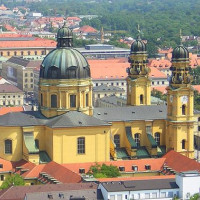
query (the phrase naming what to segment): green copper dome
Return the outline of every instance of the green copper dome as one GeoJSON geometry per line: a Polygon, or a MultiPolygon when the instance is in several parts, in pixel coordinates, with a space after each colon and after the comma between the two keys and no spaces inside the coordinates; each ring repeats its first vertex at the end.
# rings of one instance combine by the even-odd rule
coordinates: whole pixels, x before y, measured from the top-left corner
{"type": "Polygon", "coordinates": [[[131,48],[131,54],[146,54],[147,53],[146,50],[146,45],[140,38],[139,36],[136,41],[132,43],[131,48]]]}
{"type": "Polygon", "coordinates": [[[188,49],[183,46],[184,45],[180,45],[178,46],[173,50],[172,55],[172,61],[189,61],[189,53],[188,49]]]}
{"type": "Polygon", "coordinates": [[[73,35],[71,30],[64,24],[64,26],[58,30],[57,37],[57,48],[50,52],[44,59],[41,65],[40,72],[40,78],[51,79],[77,79],[90,78],[90,68],[88,63],[85,57],[77,50],[72,48],[73,44],[73,35]]]}

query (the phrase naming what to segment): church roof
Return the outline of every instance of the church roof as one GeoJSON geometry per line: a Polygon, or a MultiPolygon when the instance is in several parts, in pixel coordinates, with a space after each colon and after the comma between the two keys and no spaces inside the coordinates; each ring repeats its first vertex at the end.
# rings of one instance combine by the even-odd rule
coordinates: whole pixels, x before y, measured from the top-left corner
{"type": "Polygon", "coordinates": [[[124,107],[104,108],[95,108],[94,111],[94,117],[110,122],[111,121],[125,121],[144,120],[149,120],[162,119],[166,119],[167,117],[167,106],[165,105],[150,105],[148,106],[130,106],[124,107]]]}
{"type": "Polygon", "coordinates": [[[71,111],[59,116],[53,118],[48,121],[46,125],[53,128],[66,127],[81,127],[96,126],[100,126],[109,125],[109,124],[103,121],[92,116],[87,115],[82,113],[83,112],[71,111]]]}
{"type": "Polygon", "coordinates": [[[9,126],[7,127],[14,126],[33,126],[46,125],[49,127],[53,128],[70,127],[82,127],[95,126],[99,126],[110,125],[104,121],[103,121],[92,116],[89,116],[80,112],[75,111],[71,111],[66,113],[49,119],[42,115],[40,112],[36,111],[26,111],[24,112],[10,113],[0,116],[0,126],[9,126]]]}

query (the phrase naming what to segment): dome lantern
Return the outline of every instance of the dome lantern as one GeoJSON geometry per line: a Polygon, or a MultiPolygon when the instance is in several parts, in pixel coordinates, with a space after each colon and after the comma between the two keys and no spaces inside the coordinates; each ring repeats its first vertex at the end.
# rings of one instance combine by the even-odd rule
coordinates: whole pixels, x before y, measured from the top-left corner
{"type": "Polygon", "coordinates": [[[59,29],[57,33],[57,46],[58,48],[73,47],[73,35],[72,30],[68,28],[66,22],[65,22],[62,28],[59,29]]]}
{"type": "Polygon", "coordinates": [[[136,41],[132,43],[131,48],[131,54],[144,54],[148,53],[146,51],[146,44],[142,41],[140,36],[141,32],[139,28],[139,24],[138,27],[137,32],[138,30],[138,35],[136,41]]]}

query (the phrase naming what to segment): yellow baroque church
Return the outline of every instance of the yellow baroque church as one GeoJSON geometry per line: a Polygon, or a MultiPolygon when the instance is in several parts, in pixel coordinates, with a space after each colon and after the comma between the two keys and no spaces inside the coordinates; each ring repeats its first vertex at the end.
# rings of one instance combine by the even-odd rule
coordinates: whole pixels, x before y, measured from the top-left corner
{"type": "Polygon", "coordinates": [[[193,90],[191,86],[191,78],[189,74],[189,51],[181,44],[173,50],[171,70],[172,74],[169,85],[167,88],[167,105],[151,105],[150,101],[151,89],[151,82],[149,75],[146,46],[138,36],[137,40],[132,44],[129,58],[130,66],[127,70],[127,106],[114,108],[93,108],[92,101],[92,82],[90,74],[90,67],[87,61],[81,53],[73,48],[73,36],[71,30],[65,25],[58,30],[57,39],[57,48],[50,52],[43,60],[40,71],[39,92],[39,110],[14,113],[9,113],[0,117],[0,157],[7,160],[16,161],[23,159],[37,164],[48,162],[52,160],[58,163],[68,163],[101,162],[112,160],[128,159],[151,158],[161,157],[167,151],[172,149],[190,158],[194,158],[193,137],[194,128],[193,109],[193,90]]]}

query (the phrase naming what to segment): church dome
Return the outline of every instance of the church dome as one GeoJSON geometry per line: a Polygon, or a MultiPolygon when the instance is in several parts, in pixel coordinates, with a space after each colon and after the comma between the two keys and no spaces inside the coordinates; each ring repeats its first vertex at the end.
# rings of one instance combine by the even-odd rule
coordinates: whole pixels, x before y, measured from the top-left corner
{"type": "Polygon", "coordinates": [[[172,61],[180,60],[182,61],[186,61],[188,60],[189,62],[189,53],[188,49],[183,46],[184,45],[180,45],[178,46],[173,50],[172,55],[172,61]]]}
{"type": "Polygon", "coordinates": [[[57,37],[57,48],[50,52],[44,59],[41,65],[40,72],[40,76],[41,78],[50,79],[79,79],[90,78],[90,68],[88,63],[85,57],[77,50],[73,48],[72,49],[73,43],[73,35],[71,30],[64,23],[64,26],[58,30],[57,37]]]}
{"type": "Polygon", "coordinates": [[[131,48],[131,53],[133,54],[137,53],[136,54],[138,53],[141,54],[142,52],[142,54],[146,53],[146,44],[139,38],[134,42],[132,43],[131,48]]]}

